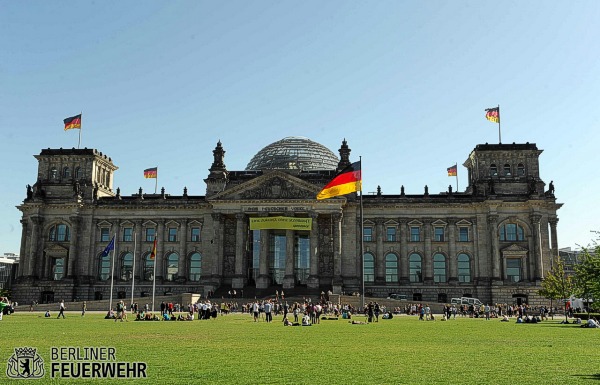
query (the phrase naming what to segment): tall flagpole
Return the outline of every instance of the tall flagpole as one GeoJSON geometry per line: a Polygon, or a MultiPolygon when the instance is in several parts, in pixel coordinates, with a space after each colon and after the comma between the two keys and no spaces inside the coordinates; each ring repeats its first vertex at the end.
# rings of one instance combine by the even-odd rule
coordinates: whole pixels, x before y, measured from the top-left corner
{"type": "MultiPolygon", "coordinates": [[[[154,313],[155,303],[155,291],[156,277],[156,273],[157,255],[157,251],[154,256],[153,273],[153,282],[152,301],[152,313],[154,313]]],[[[154,238],[155,243],[153,245],[153,249],[154,251],[154,246],[157,242],[157,237],[155,234],[155,240],[154,238]]]]}
{"type": "Polygon", "coordinates": [[[364,309],[365,301],[364,297],[365,295],[365,288],[364,265],[364,230],[363,207],[363,203],[362,180],[362,156],[359,156],[359,160],[361,164],[361,178],[360,201],[360,216],[361,232],[360,236],[361,266],[361,308],[360,312],[364,309]]]}
{"type": "MultiPolygon", "coordinates": [[[[81,138],[82,124],[80,123],[79,131],[78,148],[78,149],[80,148],[81,138]]],[[[80,116],[80,120],[82,120],[82,112],[81,110],[80,116]]]]}
{"type": "Polygon", "coordinates": [[[458,173],[457,162],[455,162],[456,176],[455,174],[456,178],[456,192],[460,191],[459,190],[458,181],[458,173]]]}
{"type": "Polygon", "coordinates": [[[131,305],[133,305],[134,301],[134,291],[135,271],[135,265],[136,253],[137,241],[136,234],[134,231],[134,246],[133,257],[132,276],[132,280],[131,299],[131,305]]]}
{"type": "Polygon", "coordinates": [[[113,237],[114,241],[112,252],[111,265],[111,280],[109,306],[109,313],[112,308],[113,295],[114,279],[114,261],[116,250],[117,239],[117,235],[115,232],[114,239],[113,237]]]}
{"type": "Polygon", "coordinates": [[[157,189],[158,173],[158,167],[156,167],[156,171],[155,186],[155,190],[154,194],[157,194],[157,189]]]}
{"type": "Polygon", "coordinates": [[[503,143],[501,141],[501,135],[500,118],[500,108],[498,103],[498,120],[499,136],[499,144],[503,143]]]}

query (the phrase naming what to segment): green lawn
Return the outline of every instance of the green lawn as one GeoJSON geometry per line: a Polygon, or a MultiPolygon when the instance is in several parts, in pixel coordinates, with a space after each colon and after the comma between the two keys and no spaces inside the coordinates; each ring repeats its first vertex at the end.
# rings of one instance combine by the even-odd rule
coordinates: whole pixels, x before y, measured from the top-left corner
{"type": "MultiPolygon", "coordinates": [[[[278,316],[271,325],[263,322],[253,323],[249,315],[231,315],[208,321],[178,322],[116,322],[102,319],[101,314],[89,314],[82,318],[76,313],[67,313],[67,319],[43,318],[40,313],[15,313],[0,322],[5,342],[0,348],[0,360],[6,363],[17,347],[36,347],[45,362],[46,377],[38,383],[98,383],[99,380],[50,380],[50,347],[115,347],[117,361],[140,361],[148,363],[149,384],[364,384],[433,383],[545,384],[598,382],[600,378],[599,330],[558,324],[560,319],[536,324],[502,323],[498,320],[466,319],[444,322],[419,322],[416,317],[402,316],[368,325],[351,325],[346,320],[326,321],[311,327],[283,327],[278,316]]],[[[2,367],[0,383],[6,383],[6,366],[2,367]]],[[[126,380],[130,383],[145,380],[126,380]]]]}

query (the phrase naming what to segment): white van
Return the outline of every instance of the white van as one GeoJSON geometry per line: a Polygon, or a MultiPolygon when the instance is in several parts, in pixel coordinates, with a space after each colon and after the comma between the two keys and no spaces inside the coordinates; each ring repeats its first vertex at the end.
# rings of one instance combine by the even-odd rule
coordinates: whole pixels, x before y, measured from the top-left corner
{"type": "Polygon", "coordinates": [[[407,295],[398,294],[392,293],[386,298],[389,299],[394,299],[404,301],[408,300],[407,299],[407,295]]]}
{"type": "Polygon", "coordinates": [[[476,298],[465,297],[462,297],[458,298],[453,298],[451,299],[451,303],[457,305],[468,305],[479,306],[483,305],[481,301],[480,300],[476,298]]]}

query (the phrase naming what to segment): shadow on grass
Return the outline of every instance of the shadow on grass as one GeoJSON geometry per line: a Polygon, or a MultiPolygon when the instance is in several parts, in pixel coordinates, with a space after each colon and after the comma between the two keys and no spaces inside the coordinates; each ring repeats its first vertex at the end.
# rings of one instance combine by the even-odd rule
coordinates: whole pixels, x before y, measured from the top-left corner
{"type": "Polygon", "coordinates": [[[597,374],[588,374],[574,375],[572,376],[587,380],[593,380],[600,381],[600,373],[595,373],[597,374]]]}

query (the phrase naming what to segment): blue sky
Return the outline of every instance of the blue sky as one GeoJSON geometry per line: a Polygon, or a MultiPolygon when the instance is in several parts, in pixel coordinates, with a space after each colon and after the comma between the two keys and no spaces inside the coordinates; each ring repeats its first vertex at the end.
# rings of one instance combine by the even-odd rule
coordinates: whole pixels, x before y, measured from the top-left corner
{"type": "Polygon", "coordinates": [[[362,155],[364,193],[375,191],[379,184],[384,194],[397,194],[403,184],[407,193],[420,194],[427,183],[430,193],[445,191],[455,180],[446,176],[446,167],[459,163],[459,191],[464,189],[468,179],[462,164],[477,143],[498,143],[497,125],[484,119],[484,108],[501,105],[502,143],[535,143],[544,151],[540,159],[541,178],[547,183],[554,180],[557,201],[565,204],[559,212],[559,247],[587,245],[594,237],[590,230],[600,230],[600,207],[596,202],[600,185],[597,175],[600,116],[598,93],[600,89],[600,1],[545,1],[225,1],[141,1],[0,2],[0,155],[3,193],[0,208],[0,252],[20,252],[20,213],[15,207],[25,199],[25,185],[36,181],[37,163],[33,156],[44,148],[77,147],[78,130],[63,131],[62,119],[83,111],[82,147],[95,148],[111,157],[118,167],[113,184],[125,195],[154,190],[154,180],[143,179],[143,169],[159,165],[159,186],[178,196],[186,185],[191,195],[203,195],[214,146],[220,139],[226,151],[225,162],[229,170],[243,170],[253,155],[266,145],[287,136],[305,136],[336,151],[346,137],[353,161],[362,155]]]}

